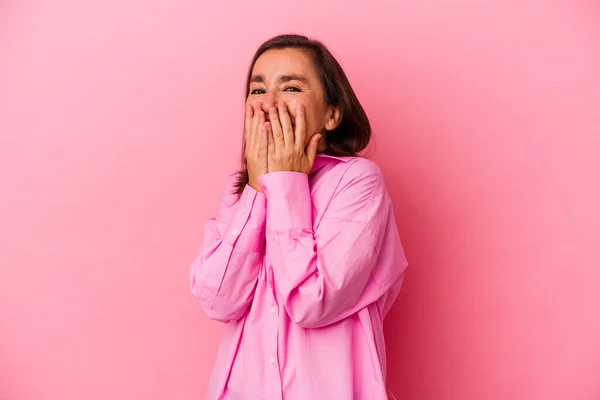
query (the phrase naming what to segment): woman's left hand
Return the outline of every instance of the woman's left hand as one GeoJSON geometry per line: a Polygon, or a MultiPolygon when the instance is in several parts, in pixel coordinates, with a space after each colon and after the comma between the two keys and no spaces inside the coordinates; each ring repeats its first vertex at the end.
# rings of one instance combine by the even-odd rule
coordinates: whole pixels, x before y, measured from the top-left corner
{"type": "Polygon", "coordinates": [[[317,150],[318,142],[321,136],[320,134],[313,135],[306,146],[307,135],[304,109],[301,105],[296,111],[295,124],[295,130],[292,126],[291,119],[285,103],[281,102],[276,110],[275,106],[269,109],[269,115],[270,121],[265,123],[269,139],[268,152],[268,172],[287,171],[301,172],[309,175],[313,165],[317,150]]]}

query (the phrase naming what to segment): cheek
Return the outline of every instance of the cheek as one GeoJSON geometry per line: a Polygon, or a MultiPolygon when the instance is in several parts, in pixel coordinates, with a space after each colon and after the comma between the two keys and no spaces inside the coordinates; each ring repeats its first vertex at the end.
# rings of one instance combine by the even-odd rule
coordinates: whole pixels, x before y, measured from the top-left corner
{"type": "Polygon", "coordinates": [[[313,107],[305,107],[305,118],[306,122],[307,132],[310,135],[322,129],[322,121],[321,114],[318,110],[313,107]]]}
{"type": "Polygon", "coordinates": [[[245,104],[248,105],[252,105],[254,107],[258,101],[259,100],[255,97],[257,96],[247,96],[245,104]]]}

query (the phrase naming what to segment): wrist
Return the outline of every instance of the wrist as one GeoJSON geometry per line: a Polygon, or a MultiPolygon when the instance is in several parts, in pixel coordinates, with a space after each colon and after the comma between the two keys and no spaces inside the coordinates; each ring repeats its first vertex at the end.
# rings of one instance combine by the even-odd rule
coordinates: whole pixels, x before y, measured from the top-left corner
{"type": "Polygon", "coordinates": [[[249,181],[248,186],[249,186],[253,189],[258,192],[263,193],[263,190],[260,184],[256,181],[249,181]]]}

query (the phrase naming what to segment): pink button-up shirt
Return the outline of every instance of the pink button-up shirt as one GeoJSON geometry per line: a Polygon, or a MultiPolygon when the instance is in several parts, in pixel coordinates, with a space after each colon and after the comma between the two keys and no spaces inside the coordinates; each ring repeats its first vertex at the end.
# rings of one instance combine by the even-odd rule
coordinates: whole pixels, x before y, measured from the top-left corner
{"type": "Polygon", "coordinates": [[[268,399],[303,400],[378,400],[387,398],[385,386],[386,364],[382,321],[399,292],[407,264],[399,238],[392,207],[381,172],[375,163],[360,157],[337,157],[318,155],[310,175],[294,172],[273,172],[258,178],[264,194],[246,186],[238,202],[233,192],[236,175],[230,174],[216,217],[208,220],[205,227],[203,246],[198,257],[190,266],[191,290],[210,318],[228,323],[209,384],[207,399],[246,400],[268,399]]]}

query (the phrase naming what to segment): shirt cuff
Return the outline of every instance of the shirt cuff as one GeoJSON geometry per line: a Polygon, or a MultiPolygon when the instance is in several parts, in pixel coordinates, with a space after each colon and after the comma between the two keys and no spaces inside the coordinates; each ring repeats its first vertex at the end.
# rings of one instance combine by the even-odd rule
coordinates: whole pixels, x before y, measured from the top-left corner
{"type": "Polygon", "coordinates": [[[224,241],[236,247],[242,248],[248,251],[261,252],[265,239],[266,199],[264,194],[258,192],[248,185],[246,185],[239,200],[235,213],[230,220],[224,233],[224,241]]]}
{"type": "Polygon", "coordinates": [[[308,178],[306,174],[300,172],[282,171],[261,175],[258,179],[259,183],[263,189],[267,200],[267,231],[284,231],[296,229],[303,229],[312,230],[312,203],[308,178]]]}

